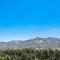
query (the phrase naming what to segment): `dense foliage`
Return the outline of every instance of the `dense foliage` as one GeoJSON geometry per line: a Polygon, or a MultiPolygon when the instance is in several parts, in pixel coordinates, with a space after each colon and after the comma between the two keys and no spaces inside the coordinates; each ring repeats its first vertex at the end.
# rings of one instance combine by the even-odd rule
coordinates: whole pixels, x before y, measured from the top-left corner
{"type": "Polygon", "coordinates": [[[0,50],[0,60],[60,60],[60,50],[53,50],[51,49],[47,50],[43,50],[39,49],[41,50],[28,49],[27,48],[25,49],[20,49],[22,50],[17,49],[13,50],[0,50]]]}

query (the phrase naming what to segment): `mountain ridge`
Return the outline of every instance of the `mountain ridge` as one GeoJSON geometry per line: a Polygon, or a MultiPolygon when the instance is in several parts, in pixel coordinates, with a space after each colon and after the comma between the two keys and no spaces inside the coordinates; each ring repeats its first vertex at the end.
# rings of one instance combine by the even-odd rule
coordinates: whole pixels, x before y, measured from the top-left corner
{"type": "Polygon", "coordinates": [[[56,47],[56,49],[60,48],[60,38],[56,38],[50,37],[46,38],[36,37],[37,38],[29,39],[24,41],[20,40],[14,40],[7,42],[0,42],[0,49],[12,49],[16,48],[14,49],[19,48],[45,48],[43,49],[51,48],[55,49],[56,47]]]}

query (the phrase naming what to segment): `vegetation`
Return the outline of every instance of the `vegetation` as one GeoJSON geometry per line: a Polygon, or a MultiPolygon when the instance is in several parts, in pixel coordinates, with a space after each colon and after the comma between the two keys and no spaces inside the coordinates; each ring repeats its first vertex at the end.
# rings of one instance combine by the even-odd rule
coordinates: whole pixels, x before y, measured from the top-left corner
{"type": "Polygon", "coordinates": [[[60,50],[51,50],[53,49],[45,50],[40,50],[42,49],[38,50],[30,49],[25,48],[27,49],[18,50],[20,49],[12,50],[13,49],[9,50],[0,50],[0,60],[60,60],[60,50]]]}

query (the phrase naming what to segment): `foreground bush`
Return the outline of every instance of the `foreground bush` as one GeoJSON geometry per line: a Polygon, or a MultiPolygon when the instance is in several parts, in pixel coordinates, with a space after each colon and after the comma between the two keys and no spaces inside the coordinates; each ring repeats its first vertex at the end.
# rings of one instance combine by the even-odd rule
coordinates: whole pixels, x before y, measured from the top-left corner
{"type": "Polygon", "coordinates": [[[0,50],[0,60],[60,60],[60,50],[51,50],[53,49],[45,50],[39,50],[29,49],[25,48],[27,49],[18,50],[20,49],[14,50],[3,50],[5,51],[0,50]]]}

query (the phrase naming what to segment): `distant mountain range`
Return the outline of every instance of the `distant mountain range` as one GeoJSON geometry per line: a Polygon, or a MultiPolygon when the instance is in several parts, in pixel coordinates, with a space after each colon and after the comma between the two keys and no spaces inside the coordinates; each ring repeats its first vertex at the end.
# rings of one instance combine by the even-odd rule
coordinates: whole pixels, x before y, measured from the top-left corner
{"type": "Polygon", "coordinates": [[[15,41],[15,40],[7,42],[0,42],[0,49],[12,49],[25,48],[45,48],[46,49],[51,48],[56,49],[60,49],[60,38],[52,38],[54,37],[42,38],[38,37],[36,38],[35,38],[27,40],[24,41],[20,40],[15,41]]]}

